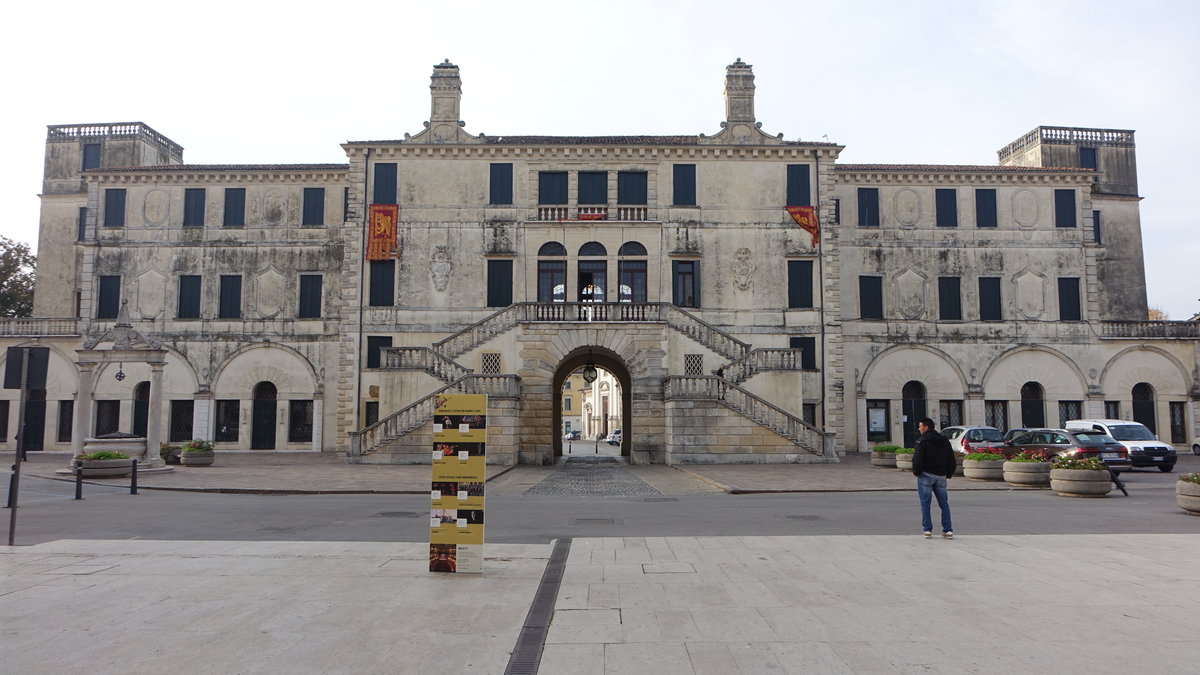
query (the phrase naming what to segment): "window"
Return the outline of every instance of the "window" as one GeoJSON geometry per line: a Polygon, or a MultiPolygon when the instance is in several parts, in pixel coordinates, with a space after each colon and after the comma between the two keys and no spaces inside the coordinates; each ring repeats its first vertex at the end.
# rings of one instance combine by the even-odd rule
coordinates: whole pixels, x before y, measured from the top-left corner
{"type": "Polygon", "coordinates": [[[696,308],[700,306],[700,294],[699,261],[672,261],[673,297],[672,302],[675,306],[696,308]]]}
{"type": "Polygon", "coordinates": [[[1185,416],[1185,403],[1180,401],[1169,401],[1170,433],[1172,444],[1183,444],[1188,442],[1186,431],[1185,416]]]}
{"type": "Polygon", "coordinates": [[[234,442],[238,441],[239,425],[239,400],[216,400],[215,405],[215,419],[214,440],[218,442],[234,442]]]}
{"type": "Polygon", "coordinates": [[[947,189],[935,189],[935,219],[937,227],[958,227],[957,200],[957,193],[956,189],[951,188],[947,189]]]}
{"type": "Polygon", "coordinates": [[[1101,212],[1098,210],[1092,210],[1093,235],[1095,243],[1099,244],[1103,244],[1101,212]]]}
{"type": "Polygon", "coordinates": [[[996,191],[995,189],[975,189],[976,226],[982,228],[994,228],[998,226],[996,191]]]}
{"type": "Polygon", "coordinates": [[[890,405],[888,400],[868,400],[866,404],[867,422],[867,441],[872,442],[886,442],[890,440],[890,415],[889,411],[890,405]]]}
{"type": "Polygon", "coordinates": [[[624,205],[644,205],[648,203],[648,173],[644,172],[618,172],[617,178],[618,188],[617,203],[624,205]]]}
{"type": "Polygon", "coordinates": [[[1079,147],[1079,166],[1082,168],[1086,168],[1095,170],[1098,169],[1098,160],[1096,148],[1079,147]]]}
{"type": "Polygon", "coordinates": [[[1058,402],[1059,414],[1059,427],[1065,427],[1068,420],[1082,419],[1082,401],[1063,400],[1058,402]]]}
{"type": "Polygon", "coordinates": [[[963,402],[960,400],[943,400],[939,402],[940,429],[946,426],[961,425],[963,420],[963,402]]]}
{"type": "Polygon", "coordinates": [[[1059,319],[1063,321],[1078,321],[1082,319],[1080,301],[1079,278],[1070,278],[1064,277],[1058,279],[1059,319]]]}
{"type": "Polygon", "coordinates": [[[185,190],[184,198],[183,227],[202,227],[204,224],[205,212],[205,204],[206,190],[202,188],[189,188],[185,190]]]}
{"type": "Polygon", "coordinates": [[[370,426],[377,423],[379,419],[379,401],[367,401],[365,407],[364,422],[365,426],[370,426]]]}
{"type": "Polygon", "coordinates": [[[392,346],[392,338],[389,336],[367,336],[366,355],[366,368],[380,368],[382,363],[382,350],[392,346]]]}
{"type": "Polygon", "coordinates": [[[350,219],[350,187],[343,187],[343,224],[350,219]]]}
{"type": "Polygon", "coordinates": [[[125,224],[126,206],[126,189],[105,189],[104,227],[123,227],[125,224]]]}
{"type": "Polygon", "coordinates": [[[394,286],[395,270],[395,259],[388,260],[375,260],[369,261],[369,268],[370,280],[368,301],[370,306],[394,306],[395,290],[394,286]]]}
{"type": "Polygon", "coordinates": [[[1121,414],[1121,407],[1119,401],[1104,401],[1105,419],[1122,419],[1121,414]]]}
{"type": "Polygon", "coordinates": [[[962,320],[961,297],[961,281],[959,277],[938,277],[939,301],[939,319],[944,320],[962,320]]]}
{"type": "Polygon", "coordinates": [[[1075,202],[1075,190],[1071,189],[1056,189],[1054,192],[1054,208],[1055,226],[1062,228],[1071,228],[1076,227],[1076,222],[1077,216],[1075,202]]]}
{"type": "Polygon", "coordinates": [[[647,262],[643,260],[619,260],[618,265],[619,287],[618,302],[625,302],[642,303],[647,302],[647,262]]]}
{"type": "Polygon", "coordinates": [[[799,337],[791,337],[789,340],[789,348],[801,350],[800,357],[800,367],[804,370],[816,370],[816,338],[809,336],[801,336],[799,337]]]}
{"type": "Polygon", "coordinates": [[[78,211],[77,230],[77,241],[84,241],[86,238],[86,229],[87,207],[79,207],[78,211]]]}
{"type": "Polygon", "coordinates": [[[696,193],[696,164],[674,164],[673,169],[673,205],[678,206],[697,206],[696,193]]]}
{"type": "Polygon", "coordinates": [[[374,168],[374,178],[372,204],[397,204],[397,163],[375,163],[374,168]]]}
{"type": "Polygon", "coordinates": [[[317,226],[324,225],[325,188],[304,188],[303,195],[303,206],[302,225],[307,226],[317,226]]]}
{"type": "Polygon", "coordinates": [[[816,420],[817,404],[813,403],[802,403],[802,420],[812,426],[816,426],[816,420]]]}
{"type": "Polygon", "coordinates": [[[567,396],[562,399],[563,403],[562,408],[563,411],[572,411],[572,398],[569,396],[567,396]]]}
{"type": "Polygon", "coordinates": [[[95,169],[101,167],[101,144],[96,143],[83,144],[82,170],[95,169]]]}
{"type": "Polygon", "coordinates": [[[181,275],[179,278],[177,319],[200,319],[201,276],[197,275],[181,275]]]}
{"type": "Polygon", "coordinates": [[[299,304],[297,318],[321,318],[322,275],[300,275],[299,282],[299,304]]]}
{"type": "Polygon", "coordinates": [[[544,171],[539,173],[539,190],[538,203],[542,205],[567,204],[567,172],[550,172],[544,171]]]}
{"type": "Polygon", "coordinates": [[[985,425],[993,427],[1001,431],[1008,430],[1007,401],[992,401],[985,401],[985,425]]]}
{"type": "Polygon", "coordinates": [[[509,163],[491,163],[490,168],[489,193],[489,204],[496,205],[513,205],[513,165],[509,163]]]}
{"type": "Polygon", "coordinates": [[[879,197],[879,192],[877,188],[858,188],[857,194],[858,204],[858,227],[880,227],[879,197]]]}
{"type": "Polygon", "coordinates": [[[485,352],[481,354],[481,374],[496,375],[501,374],[501,354],[496,352],[485,352]]]}
{"type": "Polygon", "coordinates": [[[245,188],[225,188],[224,193],[224,208],[222,225],[225,227],[245,227],[245,201],[246,193],[245,188]]]}
{"type": "Polygon", "coordinates": [[[597,171],[585,171],[579,173],[578,204],[585,205],[608,204],[608,173],[597,171]]]}
{"type": "Polygon", "coordinates": [[[513,288],[513,261],[509,259],[487,260],[487,277],[486,281],[487,287],[486,307],[505,307],[512,304],[513,288]]]}
{"type": "Polygon", "coordinates": [[[96,436],[117,432],[119,428],[120,416],[120,401],[116,400],[96,400],[96,409],[95,432],[96,436]]]}
{"type": "Polygon", "coordinates": [[[833,224],[841,224],[841,199],[833,199],[834,207],[834,211],[833,224]]]}
{"type": "Polygon", "coordinates": [[[0,442],[8,442],[10,405],[9,400],[0,400],[0,442]]]}
{"type": "Polygon", "coordinates": [[[218,319],[241,319],[241,299],[242,279],[241,275],[220,275],[218,319]]]}
{"type": "MultiPolygon", "coordinates": [[[[73,430],[73,418],[74,400],[60,400],[58,403],[58,418],[57,441],[61,443],[67,443],[72,440],[73,430]]],[[[0,413],[3,413],[6,421],[7,411],[0,411],[0,413]]],[[[0,435],[0,441],[5,439],[0,435]]]]}
{"type": "Polygon", "coordinates": [[[999,321],[1003,319],[1001,296],[1001,279],[997,277],[980,277],[978,281],[979,291],[979,309],[981,321],[999,321]]]}
{"type": "Polygon", "coordinates": [[[194,400],[171,400],[170,402],[168,438],[169,442],[185,442],[195,437],[193,433],[193,422],[194,400]]]}
{"type": "Polygon", "coordinates": [[[580,260],[578,264],[578,302],[604,302],[608,300],[607,291],[607,262],[603,260],[580,260]]]}
{"type": "Polygon", "coordinates": [[[810,174],[811,167],[805,164],[786,166],[786,206],[812,206],[811,197],[810,174]]]}
{"type": "Polygon", "coordinates": [[[704,375],[703,368],[703,354],[684,354],[684,376],[700,377],[704,375]]]}
{"type": "Polygon", "coordinates": [[[884,314],[882,290],[882,277],[876,276],[859,276],[859,285],[860,319],[884,319],[884,314]]]}
{"type": "Polygon", "coordinates": [[[99,280],[96,319],[116,319],[119,307],[121,284],[121,276],[100,276],[99,280]]]}
{"type": "Polygon", "coordinates": [[[566,266],[566,261],[550,260],[538,260],[538,302],[544,303],[557,302],[565,302],[566,266]]]}
{"type": "Polygon", "coordinates": [[[288,443],[306,443],[312,441],[313,427],[313,400],[289,400],[289,414],[288,443]]]}
{"type": "Polygon", "coordinates": [[[810,308],[814,307],[813,296],[813,260],[787,260],[788,280],[788,308],[810,308]]]}

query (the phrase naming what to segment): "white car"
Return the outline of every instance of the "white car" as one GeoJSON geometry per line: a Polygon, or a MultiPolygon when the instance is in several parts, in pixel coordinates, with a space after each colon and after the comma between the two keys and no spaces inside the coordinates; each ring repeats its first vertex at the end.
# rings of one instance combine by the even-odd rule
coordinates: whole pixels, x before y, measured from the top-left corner
{"type": "Polygon", "coordinates": [[[939,432],[950,440],[951,447],[957,453],[965,453],[972,449],[978,451],[988,448],[1001,448],[1005,446],[1004,436],[999,430],[988,426],[949,426],[944,428],[939,432]]]}
{"type": "MultiPolygon", "coordinates": [[[[1177,460],[1177,453],[1173,446],[1160,440],[1144,425],[1134,421],[1109,419],[1084,419],[1080,420],[1068,420],[1065,425],[1068,430],[1092,430],[1107,434],[1126,447],[1132,467],[1156,467],[1162,472],[1172,472],[1177,460]]],[[[1192,452],[1196,452],[1194,444],[1192,452]]]]}

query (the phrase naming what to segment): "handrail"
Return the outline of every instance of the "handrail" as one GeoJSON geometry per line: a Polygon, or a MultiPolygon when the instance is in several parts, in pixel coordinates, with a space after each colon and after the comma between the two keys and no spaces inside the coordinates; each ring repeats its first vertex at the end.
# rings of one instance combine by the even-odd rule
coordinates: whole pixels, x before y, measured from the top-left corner
{"type": "Polygon", "coordinates": [[[410,369],[421,370],[434,376],[446,383],[450,383],[474,372],[428,347],[390,347],[381,350],[380,368],[393,369],[410,369]]]}
{"type": "Polygon", "coordinates": [[[1200,321],[1099,321],[1100,337],[1105,338],[1200,338],[1200,321]]]}
{"type": "Polygon", "coordinates": [[[727,380],[711,376],[668,376],[664,382],[664,400],[676,399],[711,400],[719,402],[748,418],[787,438],[816,456],[827,457],[835,456],[832,440],[833,435],[824,432],[800,418],[772,404],[727,380]]]}
{"type": "Polygon", "coordinates": [[[742,358],[750,349],[750,344],[741,341],[672,304],[660,303],[665,308],[664,317],[670,327],[732,360],[742,358]]]}
{"type": "Polygon", "coordinates": [[[794,348],[755,348],[740,358],[736,359],[727,365],[725,371],[725,379],[739,384],[749,379],[759,372],[772,370],[793,371],[802,371],[802,350],[794,348]]]}
{"type": "Polygon", "coordinates": [[[486,341],[509,330],[517,325],[518,319],[513,317],[520,312],[521,303],[508,306],[442,340],[433,343],[432,350],[449,359],[454,359],[486,341]]]}
{"type": "Polygon", "coordinates": [[[6,318],[0,319],[0,336],[73,336],[82,334],[78,327],[78,320],[73,318],[41,318],[22,317],[18,318],[6,318]]]}

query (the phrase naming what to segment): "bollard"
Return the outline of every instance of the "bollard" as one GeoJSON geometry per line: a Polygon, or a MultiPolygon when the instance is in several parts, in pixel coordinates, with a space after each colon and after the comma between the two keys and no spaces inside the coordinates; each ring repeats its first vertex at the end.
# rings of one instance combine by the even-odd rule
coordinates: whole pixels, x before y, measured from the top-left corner
{"type": "Polygon", "coordinates": [[[138,461],[135,457],[132,461],[131,484],[130,494],[134,495],[138,494],[137,478],[138,466],[138,461]]]}
{"type": "Polygon", "coordinates": [[[76,460],[75,469],[76,486],[75,495],[75,500],[83,500],[82,491],[83,477],[82,460],[76,460]]]}
{"type": "Polygon", "coordinates": [[[13,508],[13,503],[15,498],[16,486],[16,471],[17,467],[15,463],[12,467],[13,473],[10,477],[10,483],[7,503],[6,504],[6,508],[13,508]]]}

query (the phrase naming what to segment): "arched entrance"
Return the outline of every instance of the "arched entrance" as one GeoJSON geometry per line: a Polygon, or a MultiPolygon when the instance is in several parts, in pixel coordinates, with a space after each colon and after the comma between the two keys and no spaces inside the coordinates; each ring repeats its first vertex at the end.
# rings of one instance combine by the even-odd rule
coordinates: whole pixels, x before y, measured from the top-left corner
{"type": "Polygon", "coordinates": [[[918,436],[917,422],[927,416],[926,388],[920,381],[910,381],[903,386],[902,393],[902,423],[904,447],[913,447],[918,436]]]}
{"type": "Polygon", "coordinates": [[[1045,426],[1044,390],[1040,383],[1031,381],[1024,384],[1021,389],[1021,426],[1025,428],[1040,428],[1045,426]]]}
{"type": "Polygon", "coordinates": [[[563,384],[573,372],[590,364],[611,372],[619,384],[621,399],[620,404],[622,425],[621,444],[621,455],[627,458],[631,456],[631,443],[636,421],[632,415],[631,376],[624,361],[614,353],[602,347],[582,347],[568,354],[559,365],[554,374],[552,385],[553,394],[551,424],[553,455],[555,459],[563,455],[563,384]]]}
{"type": "Polygon", "coordinates": [[[1133,420],[1144,425],[1153,433],[1157,434],[1155,408],[1155,392],[1152,386],[1145,382],[1141,382],[1132,387],[1132,406],[1133,420]]]}
{"type": "Polygon", "coordinates": [[[276,449],[276,406],[277,390],[274,384],[270,382],[264,381],[256,384],[253,393],[251,441],[251,449],[276,449]]]}
{"type": "Polygon", "coordinates": [[[138,436],[145,437],[147,429],[149,405],[150,393],[150,381],[142,381],[137,384],[134,389],[133,404],[133,420],[131,432],[138,436]]]}

